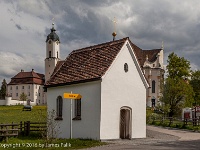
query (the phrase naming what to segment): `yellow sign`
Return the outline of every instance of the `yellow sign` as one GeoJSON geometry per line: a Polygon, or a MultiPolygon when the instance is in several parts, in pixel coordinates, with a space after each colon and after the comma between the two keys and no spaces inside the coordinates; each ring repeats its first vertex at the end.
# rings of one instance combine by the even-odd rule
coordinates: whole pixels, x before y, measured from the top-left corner
{"type": "Polygon", "coordinates": [[[83,97],[79,94],[74,94],[68,93],[64,93],[63,96],[64,98],[73,99],[81,99],[83,97]]]}

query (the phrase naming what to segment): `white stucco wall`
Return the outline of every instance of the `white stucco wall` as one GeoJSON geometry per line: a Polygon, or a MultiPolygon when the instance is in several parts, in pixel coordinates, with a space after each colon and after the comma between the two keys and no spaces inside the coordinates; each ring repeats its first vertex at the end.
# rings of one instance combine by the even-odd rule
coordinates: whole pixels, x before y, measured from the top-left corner
{"type": "Polygon", "coordinates": [[[46,58],[45,61],[45,81],[49,80],[54,70],[56,65],[59,60],[58,58],[46,58]]]}
{"type": "MultiPolygon", "coordinates": [[[[47,101],[48,111],[52,111],[52,109],[56,110],[56,100],[59,95],[63,97],[63,93],[69,93],[72,91],[73,93],[77,93],[82,95],[81,104],[81,120],[73,120],[73,138],[88,138],[100,140],[100,107],[101,87],[100,81],[96,81],[94,82],[85,83],[72,85],[67,86],[53,87],[47,89],[47,101]]],[[[61,138],[70,138],[70,100],[68,99],[63,99],[63,120],[59,120],[58,122],[60,127],[60,133],[58,137],[61,138]]],[[[73,117],[74,115],[74,100],[73,102],[73,117]]]]}
{"type": "Polygon", "coordinates": [[[135,64],[126,45],[125,44],[115,60],[105,75],[102,80],[101,91],[101,110],[100,139],[120,139],[120,108],[124,106],[129,106],[132,110],[132,138],[142,138],[146,137],[146,89],[142,81],[135,64]],[[126,62],[128,65],[128,72],[124,72],[124,65],[126,62]]]}
{"type": "Polygon", "coordinates": [[[49,51],[51,51],[51,57],[57,57],[57,51],[58,53],[58,58],[60,58],[60,42],[56,42],[51,40],[51,44],[48,43],[50,42],[46,42],[46,58],[50,57],[49,56],[49,51]]]}
{"type": "Polygon", "coordinates": [[[13,101],[12,97],[5,97],[5,100],[0,100],[0,105],[27,105],[27,102],[26,101],[22,102],[24,101],[14,100],[13,101]]]}
{"type": "Polygon", "coordinates": [[[60,56],[60,44],[61,43],[57,42],[51,40],[51,44],[48,43],[50,42],[46,42],[46,52],[45,67],[45,81],[49,80],[51,75],[52,75],[53,72],[56,65],[59,60],[60,56]],[[51,51],[51,56],[49,59],[49,51],[51,51]],[[58,58],[57,55],[57,51],[58,53],[58,58]]]}
{"type": "Polygon", "coordinates": [[[43,90],[43,85],[35,84],[20,84],[18,85],[8,85],[7,90],[8,95],[12,96],[12,102],[14,103],[18,102],[20,100],[20,96],[22,93],[23,92],[27,95],[28,101],[30,98],[31,102],[31,105],[37,105],[35,104],[42,105],[46,103],[46,101],[43,90]],[[18,93],[18,97],[17,95],[18,93]],[[15,100],[16,102],[14,102],[15,100]]]}

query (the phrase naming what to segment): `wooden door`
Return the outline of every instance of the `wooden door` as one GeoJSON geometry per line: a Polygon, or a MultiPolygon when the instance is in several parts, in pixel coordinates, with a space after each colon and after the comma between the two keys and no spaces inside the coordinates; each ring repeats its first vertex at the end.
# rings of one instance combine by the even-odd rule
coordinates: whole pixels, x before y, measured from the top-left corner
{"type": "Polygon", "coordinates": [[[131,113],[130,115],[130,110],[128,109],[121,109],[120,112],[120,138],[123,139],[131,139],[131,135],[130,131],[131,133],[130,121],[131,113]]]}

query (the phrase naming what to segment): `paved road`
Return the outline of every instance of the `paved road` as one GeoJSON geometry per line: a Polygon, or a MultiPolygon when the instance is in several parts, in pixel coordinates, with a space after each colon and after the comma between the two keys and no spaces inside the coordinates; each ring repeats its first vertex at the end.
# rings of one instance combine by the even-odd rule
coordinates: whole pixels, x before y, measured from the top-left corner
{"type": "Polygon", "coordinates": [[[110,144],[104,146],[96,147],[88,149],[86,150],[200,150],[200,133],[199,133],[188,131],[173,129],[162,128],[162,127],[147,126],[147,138],[142,139],[124,140],[105,141],[109,143],[110,144]]]}

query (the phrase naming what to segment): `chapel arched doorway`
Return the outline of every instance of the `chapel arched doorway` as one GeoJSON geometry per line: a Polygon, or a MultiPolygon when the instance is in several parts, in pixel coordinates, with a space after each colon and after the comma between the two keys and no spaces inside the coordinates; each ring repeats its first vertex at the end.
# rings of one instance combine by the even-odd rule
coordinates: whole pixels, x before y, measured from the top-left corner
{"type": "Polygon", "coordinates": [[[131,133],[132,129],[131,131],[132,123],[132,113],[131,108],[127,107],[122,107],[120,110],[120,138],[123,139],[131,139],[131,133]]]}

